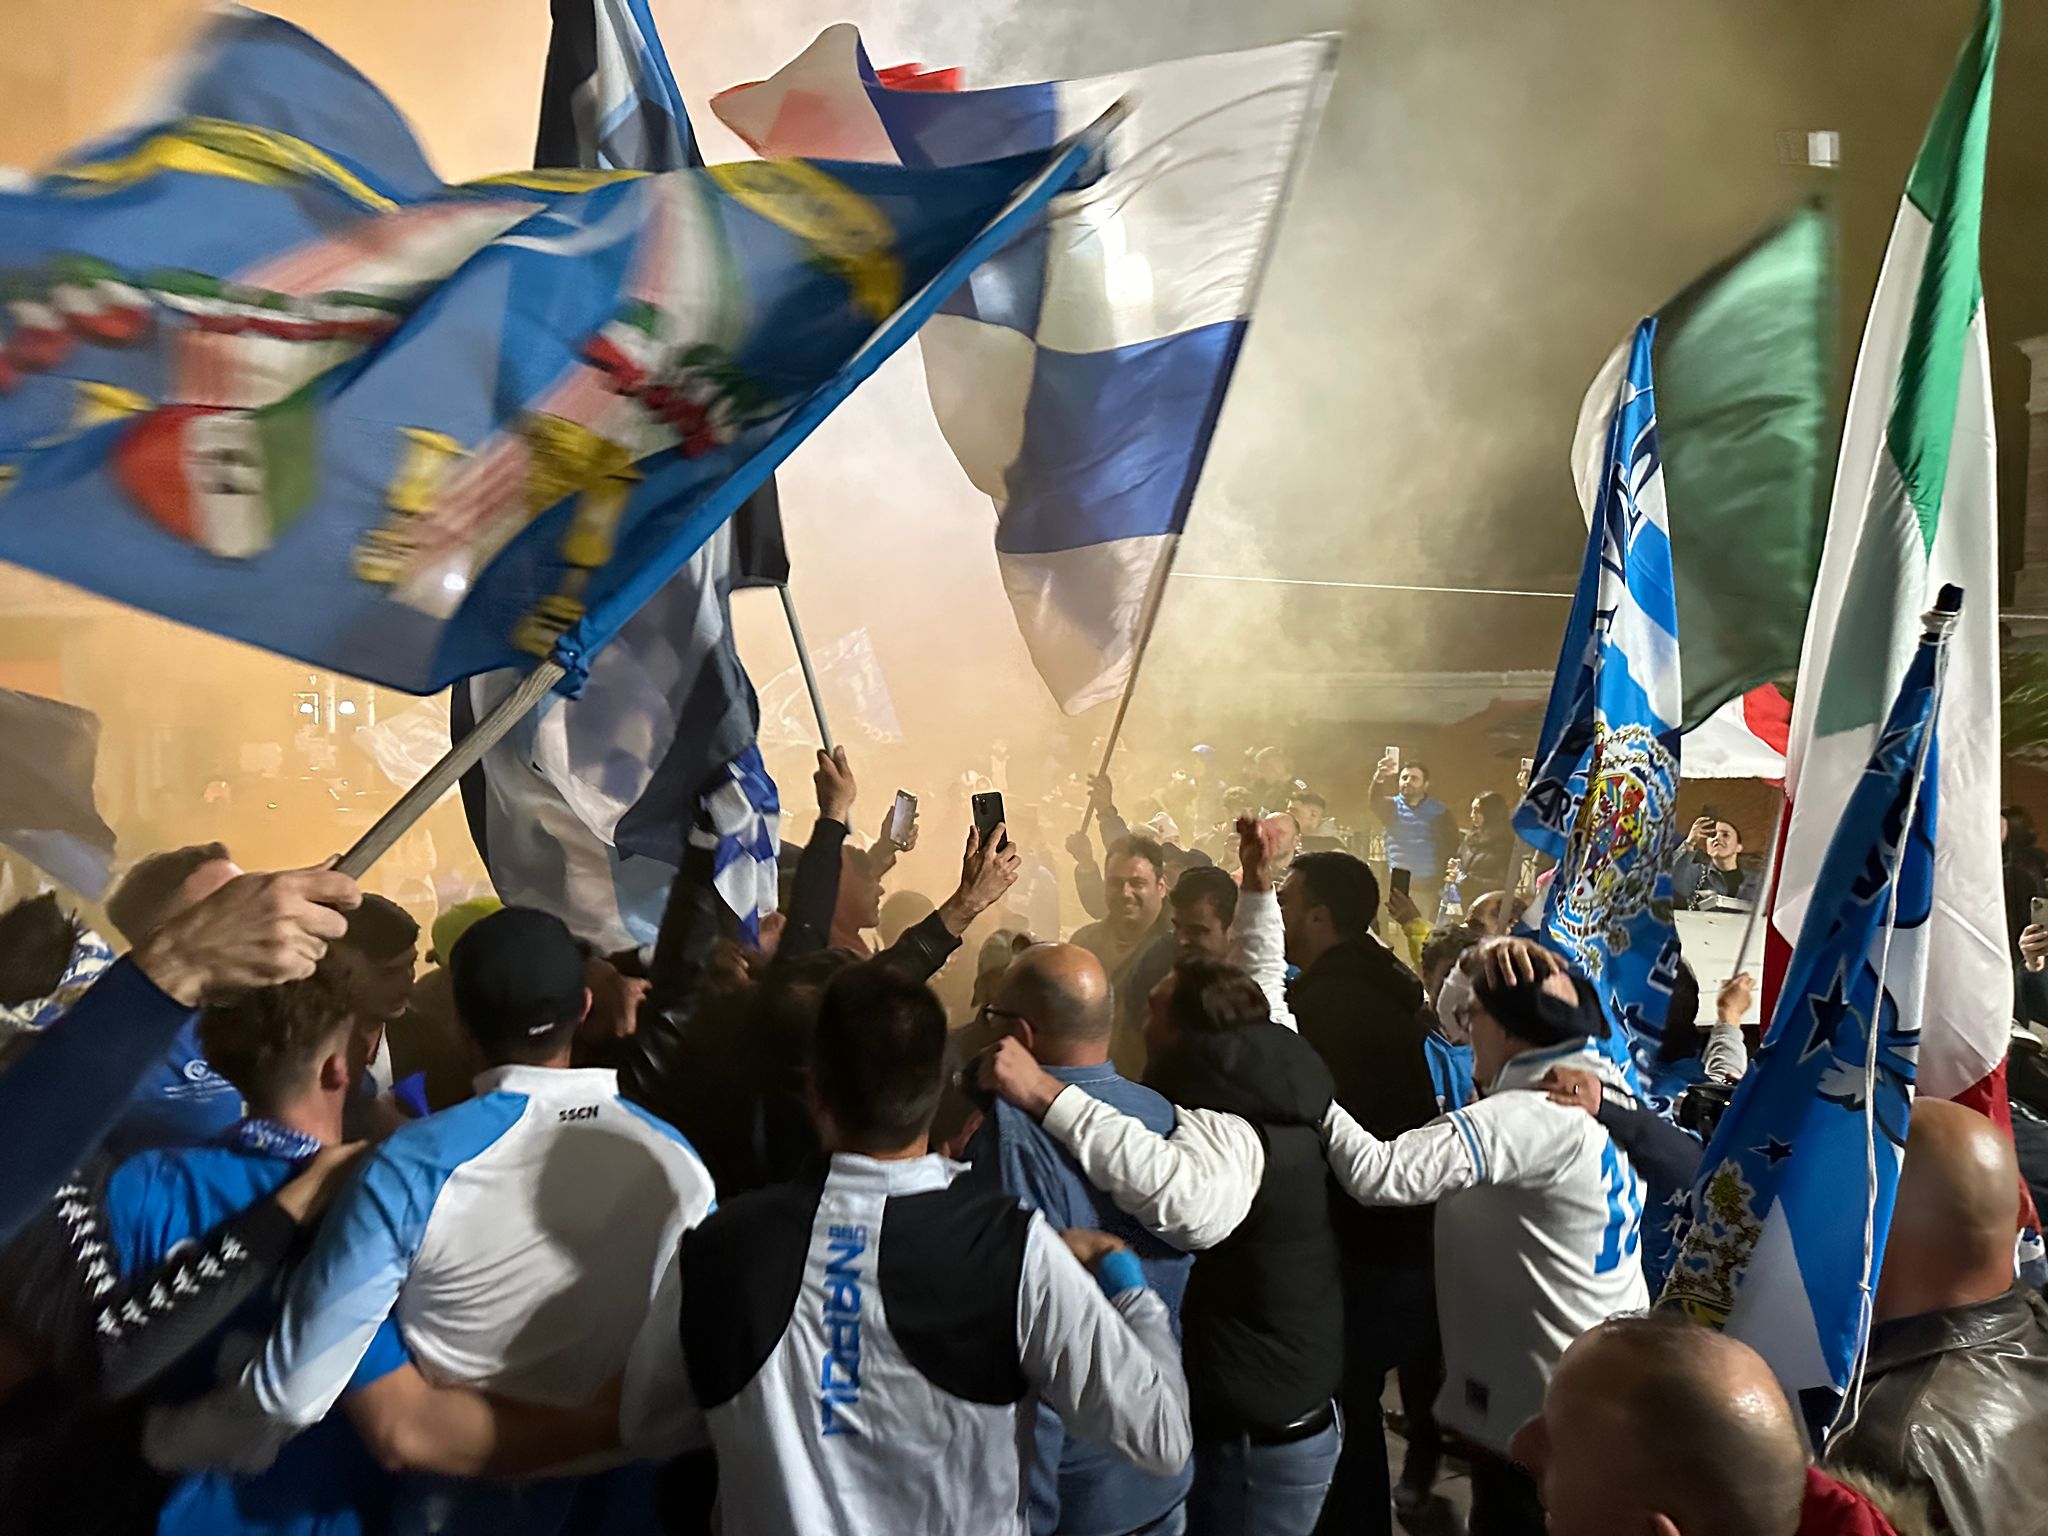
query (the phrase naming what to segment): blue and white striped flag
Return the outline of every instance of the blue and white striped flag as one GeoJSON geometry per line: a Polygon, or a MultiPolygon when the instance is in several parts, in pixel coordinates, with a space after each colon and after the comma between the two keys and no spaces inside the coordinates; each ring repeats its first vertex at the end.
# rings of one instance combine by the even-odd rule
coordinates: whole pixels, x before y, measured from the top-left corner
{"type": "Polygon", "coordinates": [[[1585,971],[1598,990],[1612,1027],[1602,1049],[1623,1063],[1637,1039],[1660,1040],[1678,961],[1668,866],[1675,836],[1682,694],[1670,543],[1657,438],[1652,360],[1656,320],[1638,326],[1607,434],[1607,473],[1592,527],[1526,797],[1514,816],[1516,829],[1533,848],[1558,860],[1542,904],[1526,919],[1537,937],[1585,971]]]}
{"type": "Polygon", "coordinates": [[[982,266],[926,326],[919,340],[937,419],[969,478],[997,504],[997,563],[1037,669],[1070,714],[1121,695],[1135,666],[1149,612],[1184,524],[1243,337],[1294,165],[1312,135],[1335,60],[1336,39],[1325,36],[1088,79],[952,92],[938,74],[909,79],[873,70],[854,26],[836,24],[773,78],[716,96],[712,110],[758,153],[941,166],[1048,147],[1122,100],[1130,113],[1110,139],[1105,172],[1084,191],[1057,199],[1045,223],[982,266]]]}
{"type": "Polygon", "coordinates": [[[1763,1355],[1804,1413],[1816,1445],[1837,1416],[1868,1338],[1871,1296],[1881,1267],[1916,1079],[1927,986],[1940,780],[1938,729],[1948,645],[1961,595],[1949,586],[1931,615],[1878,741],[1830,840],[1764,1042],[1708,1147],[1692,1197],[1693,1219],[1661,1302],[1743,1339],[1763,1355]]]}
{"type": "MultiPolygon", "coordinates": [[[[718,886],[750,940],[776,904],[777,793],[754,746],[758,718],[754,692],[737,655],[727,604],[733,586],[788,580],[778,505],[772,480],[591,659],[588,679],[577,699],[548,699],[529,724],[492,748],[464,788],[473,837],[502,899],[558,912],[577,933],[607,951],[653,943],[687,833],[714,843],[718,886]]],[[[536,152],[536,166],[662,171],[703,164],[646,0],[556,0],[536,152]]],[[[517,686],[518,673],[506,670],[458,684],[454,735],[517,686]]]]}

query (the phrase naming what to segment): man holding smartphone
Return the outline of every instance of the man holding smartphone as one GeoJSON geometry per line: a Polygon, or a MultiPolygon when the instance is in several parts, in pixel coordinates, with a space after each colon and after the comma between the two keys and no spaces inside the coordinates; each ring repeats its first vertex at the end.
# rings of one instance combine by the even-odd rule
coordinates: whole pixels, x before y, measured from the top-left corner
{"type": "Polygon", "coordinates": [[[1397,748],[1389,745],[1377,767],[1371,790],[1371,803],[1383,825],[1388,869],[1411,871],[1410,897],[1423,917],[1434,921],[1446,863],[1454,835],[1449,807],[1429,793],[1430,772],[1420,761],[1402,761],[1397,748]]]}

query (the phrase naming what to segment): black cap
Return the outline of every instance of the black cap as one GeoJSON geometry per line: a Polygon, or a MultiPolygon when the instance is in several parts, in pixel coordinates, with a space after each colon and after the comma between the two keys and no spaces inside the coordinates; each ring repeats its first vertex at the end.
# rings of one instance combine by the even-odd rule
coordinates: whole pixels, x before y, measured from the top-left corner
{"type": "Polygon", "coordinates": [[[1605,1034],[1605,1017],[1591,982],[1575,972],[1570,974],[1577,1000],[1570,1004],[1544,990],[1542,981],[1520,981],[1500,987],[1484,977],[1475,983],[1473,995],[1494,1021],[1514,1037],[1536,1046],[1548,1046],[1605,1034]]]}
{"type": "Polygon", "coordinates": [[[585,995],[585,960],[580,946],[560,919],[536,909],[507,907],[474,923],[453,947],[448,963],[456,1011],[471,1034],[483,1048],[529,1045],[581,1018],[585,995]]]}

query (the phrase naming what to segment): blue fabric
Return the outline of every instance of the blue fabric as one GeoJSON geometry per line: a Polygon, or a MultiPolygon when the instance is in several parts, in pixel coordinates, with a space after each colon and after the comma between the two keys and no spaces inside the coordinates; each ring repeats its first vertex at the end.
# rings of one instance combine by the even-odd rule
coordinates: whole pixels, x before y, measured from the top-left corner
{"type": "Polygon", "coordinates": [[[96,1153],[127,1108],[135,1088],[196,1015],[163,993],[127,958],[112,964],[66,1015],[44,1030],[0,1077],[0,1125],[6,1128],[8,1156],[0,1166],[0,1244],[12,1238],[24,1222],[43,1207],[62,1180],[96,1153]]]}
{"type": "Polygon", "coordinates": [[[1604,1055],[1629,1069],[1631,1046],[1638,1040],[1660,1041],[1680,953],[1671,915],[1670,853],[1679,836],[1676,814],[1682,698],[1670,542],[1655,520],[1662,510],[1662,481],[1651,362],[1656,320],[1639,324],[1608,432],[1605,480],[1591,528],[1527,793],[1514,818],[1515,828],[1535,850],[1558,861],[1541,903],[1526,919],[1539,939],[1583,971],[1595,985],[1610,1026],[1600,1042],[1604,1055]]]}
{"type": "Polygon", "coordinates": [[[1113,1298],[1125,1291],[1144,1288],[1147,1282],[1142,1261],[1127,1250],[1117,1250],[1104,1255],[1096,1262],[1096,1278],[1105,1296],[1113,1298]]]}
{"type": "Polygon", "coordinates": [[[1824,1443],[1869,1332],[1868,1304],[1882,1264],[1916,1079],[1939,807],[1938,672],[1942,642],[1923,637],[1870,758],[1834,828],[1764,1040],[1707,1147],[1692,1193],[1693,1220],[1663,1299],[1702,1322],[1727,1327],[1760,1294],[1776,1308],[1806,1304],[1811,1330],[1776,1315],[1747,1337],[1817,1341],[1823,1380],[1811,1380],[1811,1347],[1788,1346],[1785,1359],[1766,1357],[1802,1409],[1814,1443],[1824,1443]],[[1760,1240],[1768,1224],[1781,1225],[1789,1241],[1768,1246],[1760,1240]],[[1890,947],[1882,993],[1877,967],[1890,947]]]}
{"type": "Polygon", "coordinates": [[[107,1151],[119,1158],[152,1147],[197,1147],[213,1140],[240,1121],[243,1110],[242,1093],[206,1063],[198,1043],[196,1015],[179,1030],[168,1052],[145,1075],[107,1141],[107,1151]]]}
{"type": "Polygon", "coordinates": [[[1389,868],[1405,868],[1427,881],[1442,876],[1449,856],[1447,848],[1454,836],[1448,806],[1431,796],[1412,806],[1397,793],[1390,802],[1382,801],[1386,858],[1389,868]]]}
{"type": "Polygon", "coordinates": [[[1010,498],[997,527],[996,548],[1003,553],[1040,553],[1181,530],[1246,322],[1231,319],[1153,341],[1098,352],[1076,353],[1039,349],[1026,405],[1023,444],[1005,475],[1010,498]]]}
{"type": "Polygon", "coordinates": [[[0,557],[180,621],[415,693],[552,652],[573,676],[853,386],[911,334],[948,289],[1086,168],[1090,148],[940,170],[845,165],[794,173],[685,171],[578,186],[526,172],[484,187],[442,188],[391,108],[355,72],[283,21],[243,13],[210,28],[159,120],[85,150],[24,190],[0,192],[0,276],[41,319],[12,327],[1,359],[0,462],[15,473],[0,509],[0,557]],[[376,277],[359,258],[360,243],[438,219],[474,246],[448,276],[376,277]],[[701,214],[704,250],[679,308],[649,308],[637,271],[683,235],[677,200],[701,214]],[[282,386],[240,340],[250,326],[289,332],[282,386]],[[141,409],[81,426],[82,386],[141,409]],[[587,427],[622,398],[641,411],[615,441],[587,427]],[[468,221],[493,201],[533,210],[505,230],[468,221]],[[223,139],[258,175],[213,174],[223,139]],[[275,120],[298,138],[239,131],[275,120]]]}
{"type": "Polygon", "coordinates": [[[1473,1053],[1470,1045],[1455,1045],[1435,1029],[1424,1035],[1424,1052],[1436,1094],[1439,1111],[1446,1112],[1465,1107],[1476,1098],[1473,1074],[1473,1053]]]}
{"type": "MultiPolygon", "coordinates": [[[[347,1536],[381,1527],[389,1482],[343,1417],[333,1414],[287,1444],[271,1467],[252,1478],[209,1473],[183,1477],[172,1486],[158,1519],[158,1536],[193,1536],[260,1531],[285,1536],[347,1536]]],[[[109,1236],[124,1281],[153,1271],[181,1244],[193,1241],[275,1192],[298,1168],[301,1160],[236,1144],[145,1152],[125,1162],[109,1177],[105,1201],[109,1236]]],[[[157,1393],[159,1401],[184,1402],[233,1379],[275,1322],[280,1298],[275,1288],[248,1298],[215,1335],[197,1346],[166,1376],[157,1393]]],[[[386,1323],[352,1385],[364,1385],[406,1362],[394,1324],[386,1323]]]]}
{"type": "MultiPolygon", "coordinates": [[[[1069,1154],[1030,1117],[999,1101],[969,1146],[967,1157],[978,1180],[998,1184],[1028,1208],[1042,1212],[1055,1230],[1078,1228],[1101,1230],[1122,1238],[1143,1266],[1147,1282],[1162,1298],[1177,1325],[1192,1260],[1147,1232],[1086,1180],[1069,1154]]],[[[1141,1473],[1108,1447],[1067,1435],[1056,1413],[1040,1405],[1028,1508],[1034,1536],[1057,1530],[1070,1536],[1118,1536],[1162,1517],[1185,1498],[1191,1471],[1161,1478],[1141,1473]]],[[[1170,1134],[1176,1120],[1172,1105],[1157,1092],[1123,1078],[1110,1063],[1081,1067],[1048,1066],[1048,1073],[1129,1115],[1160,1135],[1170,1134]]]]}
{"type": "MultiPolygon", "coordinates": [[[[1343,1445],[1340,1430],[1334,1423],[1317,1436],[1285,1445],[1254,1445],[1242,1437],[1226,1441],[1202,1441],[1196,1447],[1193,1484],[1187,1502],[1187,1536],[1308,1536],[1315,1528],[1343,1445]]],[[[1376,1402],[1367,1411],[1378,1412],[1376,1402]]]]}

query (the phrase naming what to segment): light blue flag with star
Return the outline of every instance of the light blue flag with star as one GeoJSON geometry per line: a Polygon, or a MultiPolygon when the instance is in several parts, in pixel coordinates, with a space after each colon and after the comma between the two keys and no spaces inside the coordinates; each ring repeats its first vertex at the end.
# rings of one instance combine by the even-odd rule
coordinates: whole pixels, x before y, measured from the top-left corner
{"type": "Polygon", "coordinates": [[[1948,639],[1961,598],[1950,586],[1933,612],[1873,754],[1834,832],[1763,1045],[1708,1147],[1692,1197],[1694,1218],[1661,1302],[1743,1339],[1765,1357],[1805,1416],[1816,1445],[1837,1416],[1868,1338],[1870,1298],[1881,1265],[1912,1102],[1926,986],[1939,779],[1936,731],[1948,639]]]}

